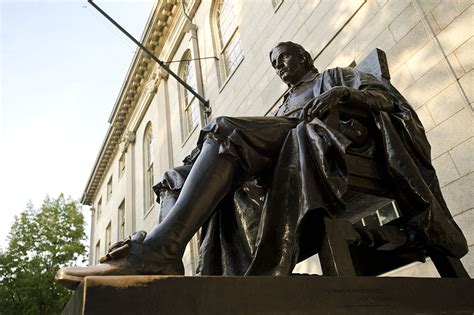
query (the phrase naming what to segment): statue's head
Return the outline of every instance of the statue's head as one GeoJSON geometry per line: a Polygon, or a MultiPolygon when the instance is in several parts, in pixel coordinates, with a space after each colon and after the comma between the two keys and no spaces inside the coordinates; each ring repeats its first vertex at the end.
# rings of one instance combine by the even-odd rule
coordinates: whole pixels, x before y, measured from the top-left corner
{"type": "Polygon", "coordinates": [[[282,81],[291,86],[299,82],[302,77],[307,73],[311,71],[313,72],[317,72],[317,70],[314,66],[311,56],[301,45],[291,42],[282,42],[278,44],[271,50],[269,55],[272,65],[276,70],[277,74],[282,80],[282,81]]]}

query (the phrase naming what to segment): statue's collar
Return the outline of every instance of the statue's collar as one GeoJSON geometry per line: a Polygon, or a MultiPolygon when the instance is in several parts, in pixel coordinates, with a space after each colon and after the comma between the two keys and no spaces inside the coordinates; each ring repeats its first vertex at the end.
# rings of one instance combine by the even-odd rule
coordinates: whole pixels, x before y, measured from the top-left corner
{"type": "Polygon", "coordinates": [[[283,98],[284,101],[280,107],[285,104],[286,101],[289,96],[302,85],[305,83],[312,82],[320,75],[320,73],[316,71],[309,71],[302,77],[298,83],[294,85],[289,87],[289,88],[284,95],[283,98]]]}
{"type": "Polygon", "coordinates": [[[292,86],[290,86],[290,91],[295,88],[303,84],[303,83],[312,82],[316,77],[320,75],[320,73],[316,71],[309,71],[301,78],[299,82],[292,86]]]}

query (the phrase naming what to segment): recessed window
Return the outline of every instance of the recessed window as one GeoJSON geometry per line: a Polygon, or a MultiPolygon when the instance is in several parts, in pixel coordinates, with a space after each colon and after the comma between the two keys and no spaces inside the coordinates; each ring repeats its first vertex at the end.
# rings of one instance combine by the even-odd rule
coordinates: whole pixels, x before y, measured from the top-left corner
{"type": "Polygon", "coordinates": [[[153,148],[153,141],[152,126],[150,122],[145,129],[143,145],[143,152],[144,186],[144,210],[143,208],[144,216],[154,204],[154,197],[152,188],[154,179],[153,162],[152,156],[153,148]]]}
{"type": "Polygon", "coordinates": [[[224,79],[228,77],[237,67],[243,59],[243,52],[241,44],[240,33],[236,17],[234,12],[233,1],[219,0],[216,4],[213,16],[213,22],[215,29],[215,35],[223,70],[222,73],[224,79]]]}
{"type": "Polygon", "coordinates": [[[110,249],[111,243],[111,223],[110,221],[106,228],[105,239],[106,253],[110,249]]]}
{"type": "Polygon", "coordinates": [[[100,258],[101,257],[100,250],[100,240],[96,243],[95,250],[95,254],[94,252],[95,258],[94,260],[95,264],[99,264],[100,258]]]}
{"type": "MultiPolygon", "coordinates": [[[[199,102],[195,96],[191,92],[184,88],[185,87],[180,86],[181,113],[182,123],[182,140],[184,141],[198,124],[200,115],[199,108],[199,102]]],[[[197,86],[195,66],[191,56],[190,50],[187,50],[183,56],[181,60],[183,60],[180,65],[179,72],[180,77],[195,90],[197,86]]]]}
{"type": "Polygon", "coordinates": [[[96,220],[98,221],[100,219],[102,211],[102,198],[100,198],[97,204],[96,209],[96,220]]]}
{"type": "Polygon", "coordinates": [[[121,240],[125,239],[125,200],[123,200],[119,206],[118,209],[118,239],[121,240]]]}
{"type": "Polygon", "coordinates": [[[113,178],[112,175],[107,183],[107,199],[108,201],[111,197],[113,190],[112,191],[113,187],[113,178]]]}
{"type": "Polygon", "coordinates": [[[119,159],[119,176],[122,176],[124,174],[126,165],[126,152],[122,153],[119,159]]]}

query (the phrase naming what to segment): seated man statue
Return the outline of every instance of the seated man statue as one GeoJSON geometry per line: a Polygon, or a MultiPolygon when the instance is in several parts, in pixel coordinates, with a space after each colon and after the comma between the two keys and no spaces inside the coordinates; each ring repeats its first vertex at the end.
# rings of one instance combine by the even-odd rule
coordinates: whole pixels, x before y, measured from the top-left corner
{"type": "Polygon", "coordinates": [[[162,222],[148,233],[137,232],[127,240],[115,244],[97,266],[81,267],[65,267],[58,271],[56,278],[58,283],[74,289],[88,275],[184,275],[182,259],[187,243],[201,229],[199,273],[203,275],[290,275],[296,263],[317,252],[324,228],[323,217],[339,217],[346,209],[343,198],[348,186],[348,173],[344,152],[356,139],[341,131],[334,115],[340,106],[352,107],[367,111],[378,127],[377,134],[368,135],[376,140],[383,151],[385,168],[395,186],[393,193],[397,198],[408,225],[425,244],[445,254],[459,258],[467,253],[466,240],[451,216],[441,195],[438,182],[430,160],[430,149],[423,128],[414,111],[395,89],[387,89],[377,78],[350,68],[335,68],[319,73],[314,66],[310,54],[300,45],[290,42],[282,42],[269,52],[271,62],[278,75],[290,88],[274,117],[217,117],[201,131],[197,147],[185,161],[185,165],[167,171],[155,190],[161,197],[161,203],[171,205],[171,209],[162,222]]]}

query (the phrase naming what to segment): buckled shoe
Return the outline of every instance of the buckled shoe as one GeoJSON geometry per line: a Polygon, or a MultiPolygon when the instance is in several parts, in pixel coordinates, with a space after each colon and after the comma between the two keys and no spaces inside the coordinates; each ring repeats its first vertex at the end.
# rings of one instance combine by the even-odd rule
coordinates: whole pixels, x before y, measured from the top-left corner
{"type": "Polygon", "coordinates": [[[139,231],[130,236],[125,241],[120,241],[111,246],[107,254],[100,258],[100,264],[94,266],[80,267],[63,267],[57,273],[55,279],[57,284],[73,290],[79,285],[86,276],[132,275],[184,275],[184,267],[181,259],[166,259],[142,244],[147,233],[143,231],[139,231]]]}

